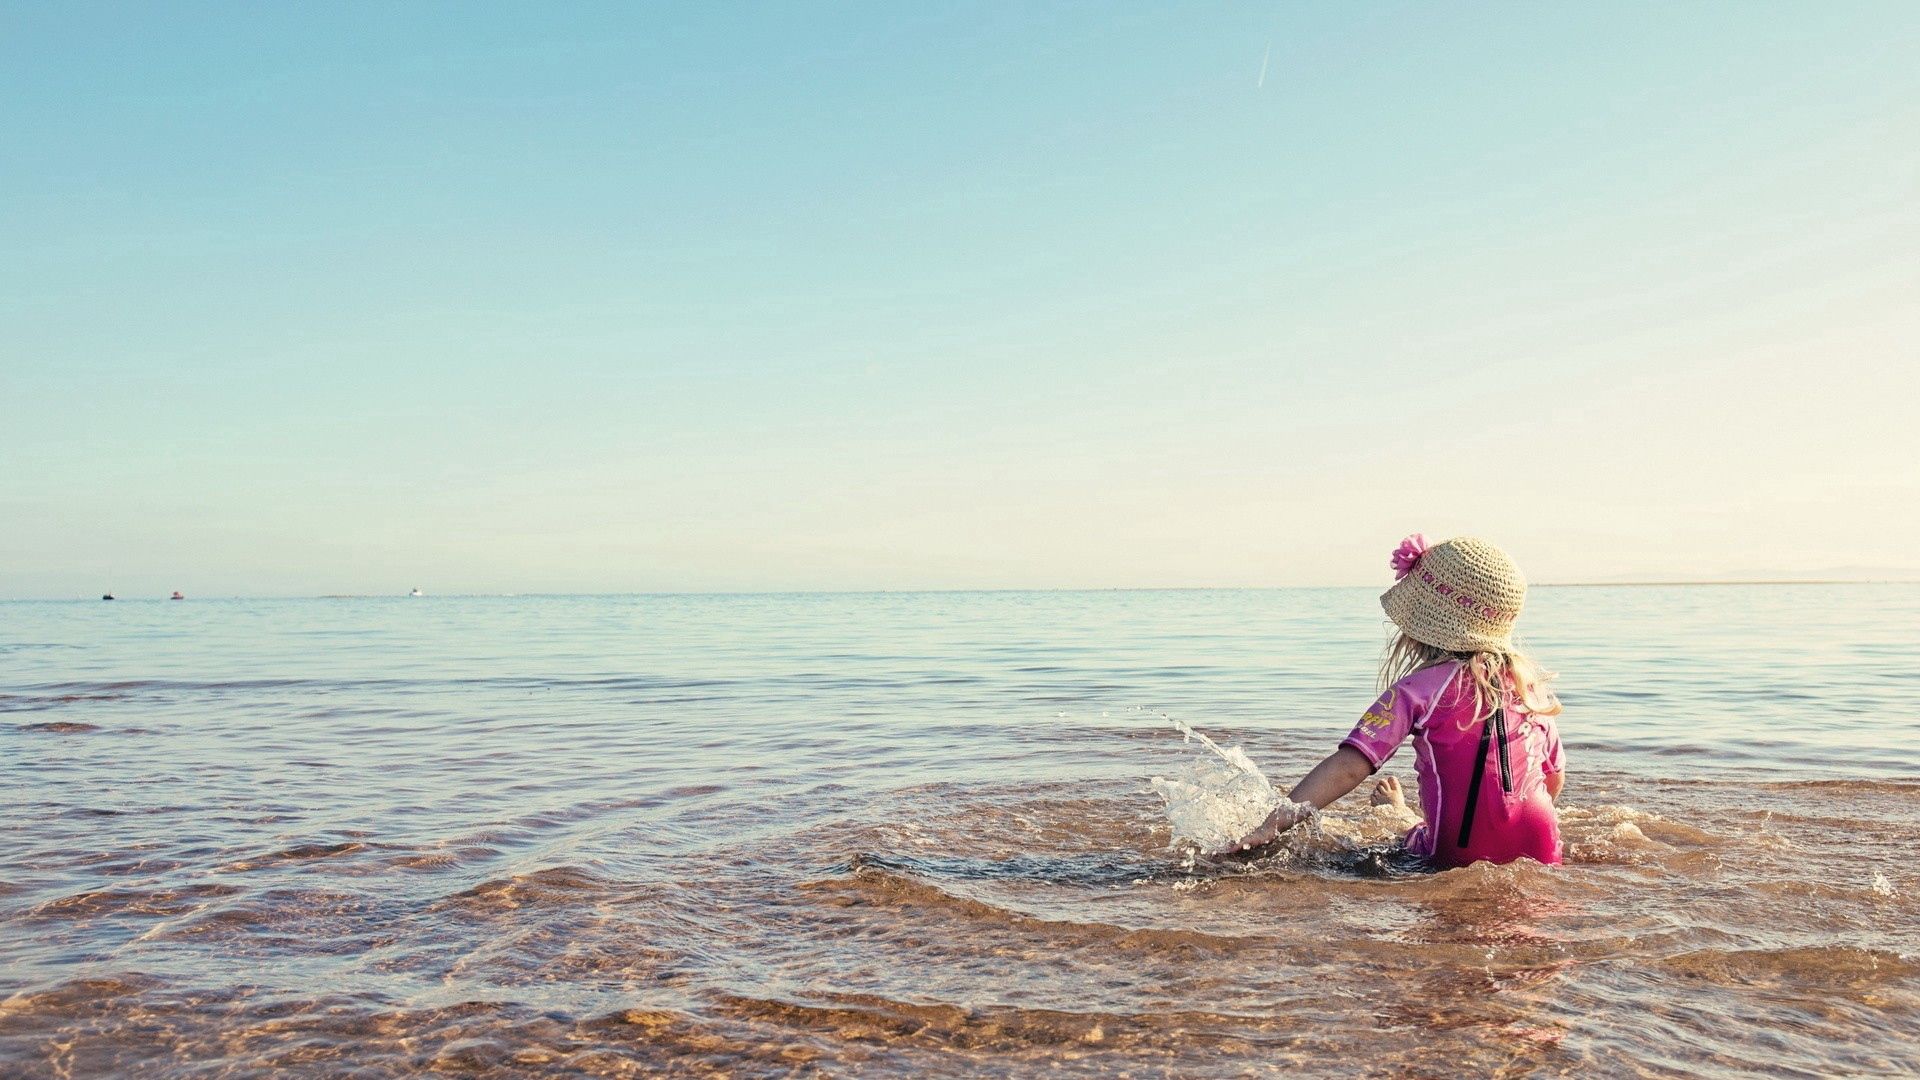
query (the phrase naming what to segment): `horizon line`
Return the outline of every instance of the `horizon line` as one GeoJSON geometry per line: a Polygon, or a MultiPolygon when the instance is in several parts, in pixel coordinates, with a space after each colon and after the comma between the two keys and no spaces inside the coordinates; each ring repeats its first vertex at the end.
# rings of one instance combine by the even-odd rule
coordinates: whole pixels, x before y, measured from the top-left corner
{"type": "MultiPolygon", "coordinates": [[[[1322,585],[1091,586],[935,587],[819,589],[643,590],[600,592],[469,592],[425,593],[417,597],[404,593],[260,594],[215,594],[196,597],[208,600],[418,599],[649,597],[897,595],[947,594],[1139,592],[1202,592],[1370,589],[1383,586],[1371,584],[1328,584],[1322,585]]],[[[1771,578],[1702,580],[1682,579],[1535,582],[1529,588],[1628,588],[1657,587],[1831,585],[1920,585],[1920,577],[1904,578],[1771,578]]],[[[3,603],[91,603],[133,601],[185,602],[190,596],[177,601],[168,596],[158,594],[94,599],[87,597],[1,597],[3,603]]]]}

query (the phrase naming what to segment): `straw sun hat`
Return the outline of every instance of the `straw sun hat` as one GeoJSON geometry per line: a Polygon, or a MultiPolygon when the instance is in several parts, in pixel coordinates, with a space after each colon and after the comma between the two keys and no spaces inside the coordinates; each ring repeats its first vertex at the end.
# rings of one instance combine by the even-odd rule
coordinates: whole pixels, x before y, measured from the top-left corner
{"type": "Polygon", "coordinates": [[[1391,559],[1398,581],[1381,596],[1381,604],[1388,617],[1415,640],[1453,652],[1512,651],[1511,632],[1526,597],[1526,582],[1519,568],[1503,550],[1488,541],[1472,537],[1459,537],[1429,546],[1424,537],[1417,533],[1403,541],[1391,559]]]}

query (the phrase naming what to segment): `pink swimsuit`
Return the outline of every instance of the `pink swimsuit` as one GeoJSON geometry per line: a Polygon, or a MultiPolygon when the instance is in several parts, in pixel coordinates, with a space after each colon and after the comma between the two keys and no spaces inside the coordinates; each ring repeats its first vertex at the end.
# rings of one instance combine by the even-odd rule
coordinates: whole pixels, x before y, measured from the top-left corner
{"type": "Polygon", "coordinates": [[[1417,671],[1401,680],[1381,696],[1342,744],[1358,750],[1378,769],[1411,734],[1413,738],[1423,823],[1407,834],[1407,850],[1444,868],[1484,860],[1502,863],[1525,857],[1553,865],[1562,862],[1555,806],[1545,787],[1545,775],[1564,770],[1564,753],[1552,719],[1507,708],[1504,714],[1504,748],[1500,724],[1489,710],[1485,724],[1476,712],[1472,681],[1458,660],[1417,671]]]}

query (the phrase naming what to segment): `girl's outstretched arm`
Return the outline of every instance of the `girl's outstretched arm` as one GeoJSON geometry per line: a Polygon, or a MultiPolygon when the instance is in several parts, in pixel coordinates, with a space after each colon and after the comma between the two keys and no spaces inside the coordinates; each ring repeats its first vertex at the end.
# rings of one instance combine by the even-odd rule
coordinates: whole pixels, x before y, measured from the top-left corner
{"type": "Polygon", "coordinates": [[[1374,772],[1374,766],[1365,756],[1350,746],[1343,745],[1310,771],[1288,794],[1289,802],[1281,805],[1253,832],[1236,845],[1235,850],[1245,850],[1269,843],[1305,816],[1297,804],[1304,804],[1316,810],[1325,807],[1350,792],[1374,772]]]}

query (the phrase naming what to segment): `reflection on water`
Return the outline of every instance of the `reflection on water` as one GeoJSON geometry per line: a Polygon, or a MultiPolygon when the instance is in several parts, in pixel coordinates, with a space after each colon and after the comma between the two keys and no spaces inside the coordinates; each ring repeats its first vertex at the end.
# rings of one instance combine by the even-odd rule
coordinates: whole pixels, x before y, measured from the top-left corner
{"type": "Polygon", "coordinates": [[[1535,648],[1562,672],[1571,770],[1563,822],[1571,862],[1426,872],[1393,850],[1398,821],[1353,797],[1258,857],[1186,858],[1148,781],[1220,760],[1164,723],[1162,712],[1216,736],[1283,787],[1335,743],[1368,701],[1381,627],[1367,591],[457,599],[0,605],[0,981],[0,1073],[11,1075],[573,1075],[1240,1075],[1250,1071],[1417,1074],[1900,1074],[1920,1070],[1920,909],[1912,838],[1920,823],[1919,588],[1540,589],[1528,618],[1535,648]]]}

